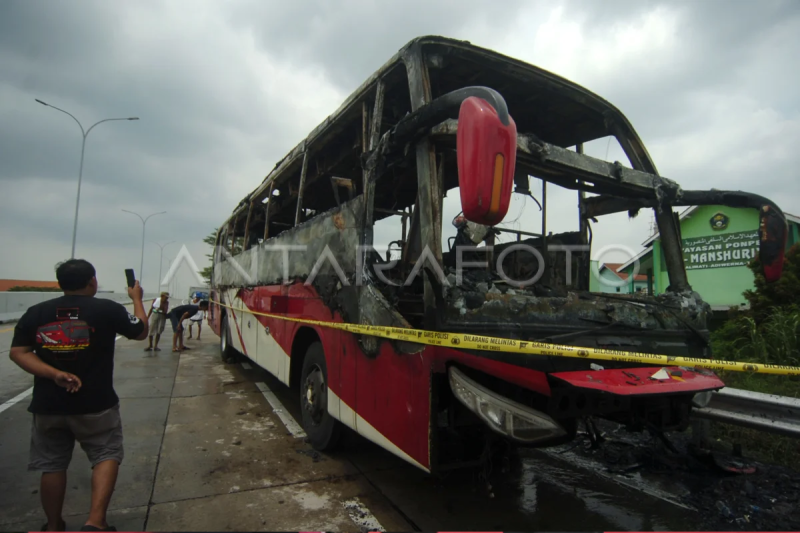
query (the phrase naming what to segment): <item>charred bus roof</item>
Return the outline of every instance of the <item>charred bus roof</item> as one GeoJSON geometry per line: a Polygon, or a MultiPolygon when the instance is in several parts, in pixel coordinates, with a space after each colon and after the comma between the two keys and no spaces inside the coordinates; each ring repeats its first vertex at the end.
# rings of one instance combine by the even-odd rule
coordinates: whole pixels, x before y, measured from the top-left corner
{"type": "MultiPolygon", "coordinates": [[[[780,274],[788,228],[783,212],[769,199],[745,192],[684,190],[675,182],[659,176],[649,154],[630,123],[620,111],[599,96],[566,79],[526,63],[465,42],[441,37],[421,37],[408,43],[365,82],[335,111],[279,162],[256,189],[237,206],[226,223],[250,225],[253,208],[259,202],[266,207],[255,214],[258,220],[269,220],[263,238],[270,236],[269,226],[292,227],[331,208],[331,189],[310,186],[326,176],[331,179],[337,205],[339,201],[337,180],[342,176],[351,196],[362,194],[367,171],[376,176],[389,168],[398,185],[386,198],[377,198],[374,206],[385,213],[408,207],[415,201],[417,173],[410,171],[408,145],[422,133],[435,135],[442,142],[454,141],[457,131],[453,117],[439,113],[452,96],[466,88],[493,91],[515,119],[517,133],[517,165],[521,172],[560,186],[595,194],[581,201],[580,217],[584,220],[625,210],[632,214],[642,208],[653,208],[664,248],[671,291],[690,290],[680,249],[680,239],[671,208],[677,206],[721,204],[733,207],[749,207],[759,210],[761,227],[760,246],[768,280],[774,281],[780,274]],[[582,155],[582,144],[608,136],[616,138],[630,163],[630,167],[582,155]],[[380,109],[379,116],[370,116],[375,109],[380,109]]],[[[441,185],[445,191],[459,180],[451,169],[441,185]]],[[[376,220],[369,211],[367,225],[376,220]]]]}
{"type": "MultiPolygon", "coordinates": [[[[611,135],[617,135],[621,143],[627,142],[651,173],[655,169],[643,144],[624,115],[607,101],[573,82],[540,68],[467,42],[436,36],[426,36],[412,40],[351,94],[337,110],[310,132],[308,136],[279,161],[258,187],[237,206],[233,215],[247,208],[251,199],[266,195],[270,188],[299,173],[304,152],[313,152],[332,140],[351,122],[361,120],[362,106],[371,100],[374,87],[381,79],[386,86],[387,102],[394,97],[409,97],[407,73],[403,58],[411,48],[421,46],[425,54],[432,98],[469,85],[480,85],[493,88],[503,95],[520,132],[534,132],[542,141],[564,148],[611,135]]],[[[410,111],[410,102],[395,101],[395,121],[410,111]]]]}

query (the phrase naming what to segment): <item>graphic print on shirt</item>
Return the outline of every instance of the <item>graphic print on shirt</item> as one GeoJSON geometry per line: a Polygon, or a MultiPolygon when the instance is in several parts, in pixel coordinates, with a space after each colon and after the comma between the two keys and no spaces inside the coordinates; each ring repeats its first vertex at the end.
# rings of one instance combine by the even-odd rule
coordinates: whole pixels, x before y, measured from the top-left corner
{"type": "Polygon", "coordinates": [[[92,328],[85,321],[77,319],[79,308],[59,308],[56,314],[59,320],[39,327],[36,336],[36,341],[51,352],[60,360],[77,360],[78,353],[88,348],[90,344],[92,328]]]}
{"type": "Polygon", "coordinates": [[[57,320],[61,321],[68,320],[78,320],[79,316],[80,308],[57,308],[56,312],[56,316],[57,320]]]}

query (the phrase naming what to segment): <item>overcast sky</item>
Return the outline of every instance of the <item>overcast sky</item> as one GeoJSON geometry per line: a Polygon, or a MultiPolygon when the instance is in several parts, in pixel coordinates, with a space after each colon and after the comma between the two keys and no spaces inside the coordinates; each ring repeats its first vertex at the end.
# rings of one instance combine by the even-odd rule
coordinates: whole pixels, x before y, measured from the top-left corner
{"type": "MultiPolygon", "coordinates": [[[[140,121],[103,123],[87,139],[76,254],[95,263],[103,287],[119,290],[124,286],[123,268],[139,268],[142,223],[122,208],[144,215],[167,210],[147,223],[144,276],[145,289],[156,288],[159,265],[159,242],[177,241],[165,248],[163,270],[184,243],[203,268],[207,247],[201,242],[263,178],[283,156],[393,54],[415,35],[438,34],[470,41],[542,67],[577,82],[612,102],[627,115],[647,146],[661,174],[688,188],[744,189],[772,198],[787,212],[800,213],[800,120],[797,95],[800,84],[800,3],[793,1],[728,1],[676,2],[510,1],[502,2],[409,0],[404,2],[328,1],[173,1],[141,0],[136,2],[1,0],[0,9],[0,278],[53,279],[54,263],[69,257],[81,143],[79,127],[68,116],[34,102],[35,97],[70,112],[87,127],[104,118],[138,116],[140,121]]],[[[638,250],[650,231],[651,215],[645,212],[632,222],[623,214],[607,217],[594,227],[595,248],[618,243],[638,250]]],[[[571,230],[577,226],[574,192],[559,196],[551,186],[549,230],[571,230]]],[[[515,226],[538,230],[536,205],[515,201],[507,220],[520,218],[515,226]]],[[[623,157],[617,146],[599,140],[587,148],[590,154],[614,161],[623,157]]],[[[446,217],[458,213],[457,194],[446,203],[446,217]]],[[[193,282],[184,270],[180,292],[193,282]]]]}

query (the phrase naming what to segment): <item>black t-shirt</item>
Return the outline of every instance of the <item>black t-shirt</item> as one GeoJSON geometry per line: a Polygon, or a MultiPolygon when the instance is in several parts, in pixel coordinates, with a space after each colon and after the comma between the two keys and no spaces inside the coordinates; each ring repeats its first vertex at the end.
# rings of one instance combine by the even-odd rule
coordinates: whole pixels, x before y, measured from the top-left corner
{"type": "Polygon", "coordinates": [[[57,369],[77,375],[83,384],[77,392],[71,394],[50,379],[34,377],[33,397],[28,411],[38,414],[52,414],[73,415],[99,412],[115,406],[119,400],[113,386],[115,338],[117,334],[130,338],[137,338],[144,331],[145,324],[119,304],[110,300],[88,296],[67,295],[31,306],[16,325],[11,347],[30,346],[40,359],[57,369]]]}
{"type": "Polygon", "coordinates": [[[169,315],[174,317],[179,320],[185,313],[189,312],[189,318],[195,315],[199,310],[199,305],[185,304],[177,307],[170,311],[169,315]]]}

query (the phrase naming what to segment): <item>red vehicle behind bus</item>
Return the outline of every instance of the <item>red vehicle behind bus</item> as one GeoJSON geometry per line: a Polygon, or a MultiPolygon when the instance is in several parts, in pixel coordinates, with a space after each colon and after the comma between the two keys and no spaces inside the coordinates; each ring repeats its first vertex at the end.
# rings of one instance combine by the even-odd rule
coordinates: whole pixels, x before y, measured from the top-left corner
{"type": "Polygon", "coordinates": [[[641,140],[621,112],[595,94],[546,71],[463,42],[425,36],[406,45],[279,163],[220,228],[214,255],[209,323],[220,336],[222,357],[228,362],[242,354],[299,392],[305,430],[317,450],[332,449],[345,426],[422,469],[430,472],[476,463],[496,439],[522,446],[550,446],[572,440],[579,422],[599,416],[639,430],[673,431],[686,428],[693,406],[701,405],[724,383],[708,370],[516,353],[491,338],[710,359],[707,324],[710,308],[688,284],[672,206],[721,204],[758,209],[761,217],[760,260],[769,281],[780,277],[787,227],[782,212],[766,198],[740,192],[682,190],[676,182],[660,177],[641,140]],[[653,208],[671,286],[659,296],[602,294],[589,291],[592,220],[604,214],[653,208]],[[547,233],[546,184],[576,191],[580,210],[576,232],[547,233]],[[388,339],[326,327],[324,323],[357,324],[461,334],[442,347],[388,339]],[[502,228],[513,194],[529,196],[541,189],[541,231],[502,228]],[[607,137],[617,139],[631,166],[603,161],[583,155],[584,143],[607,137]],[[443,220],[444,196],[458,188],[463,213],[453,221],[457,235],[447,240],[443,220]],[[458,347],[458,337],[481,343],[478,350],[458,347]]]}

